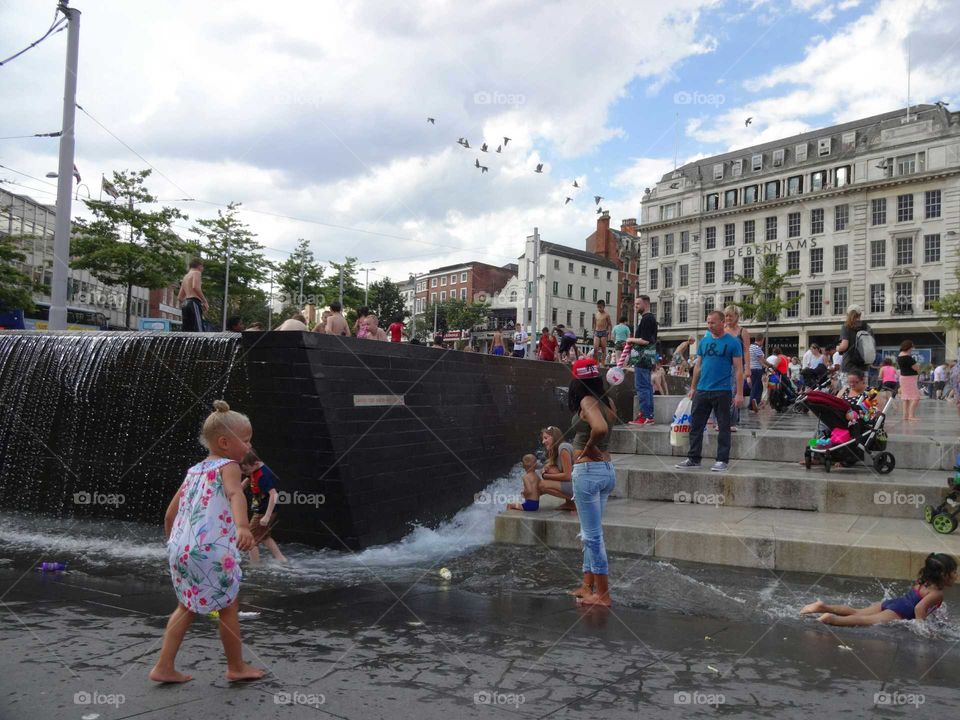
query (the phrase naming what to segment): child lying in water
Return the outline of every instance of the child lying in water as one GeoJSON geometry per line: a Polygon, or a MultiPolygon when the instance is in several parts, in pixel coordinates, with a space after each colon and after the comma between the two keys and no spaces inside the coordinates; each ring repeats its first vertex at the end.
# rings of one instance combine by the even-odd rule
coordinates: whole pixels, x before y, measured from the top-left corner
{"type": "Polygon", "coordinates": [[[957,562],[952,556],[942,553],[931,553],[927,557],[915,583],[907,593],[899,597],[875,603],[865,608],[856,609],[843,605],[828,605],[819,600],[806,606],[800,611],[801,615],[821,613],[818,620],[826,624],[842,626],[860,626],[880,624],[898,620],[923,620],[941,605],[943,598],[943,588],[952,586],[957,578],[957,562]]]}
{"type": "Polygon", "coordinates": [[[525,500],[523,503],[511,503],[507,505],[507,509],[530,511],[537,511],[539,508],[539,498],[540,496],[539,485],[541,478],[536,468],[537,461],[535,456],[531,454],[523,455],[521,463],[524,470],[522,494],[525,500]]]}

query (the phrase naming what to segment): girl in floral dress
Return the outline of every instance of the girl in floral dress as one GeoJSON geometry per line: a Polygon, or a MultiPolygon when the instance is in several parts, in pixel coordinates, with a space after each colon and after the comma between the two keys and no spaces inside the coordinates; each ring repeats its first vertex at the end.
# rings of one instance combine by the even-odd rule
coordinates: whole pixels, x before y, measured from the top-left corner
{"type": "Polygon", "coordinates": [[[248,525],[246,503],[241,487],[241,474],[238,463],[250,450],[252,428],[247,416],[231,410],[225,401],[214,401],[214,410],[204,422],[200,442],[210,451],[208,457],[188,470],[186,477],[170,503],[164,519],[171,575],[179,604],[168,621],[159,660],[150,673],[150,679],[159,682],[185,682],[193,678],[175,669],[176,655],[187,630],[197,613],[219,612],[220,636],[227,662],[226,679],[234,681],[259,679],[266,672],[243,662],[237,599],[241,577],[240,551],[253,547],[253,538],[248,525]]]}

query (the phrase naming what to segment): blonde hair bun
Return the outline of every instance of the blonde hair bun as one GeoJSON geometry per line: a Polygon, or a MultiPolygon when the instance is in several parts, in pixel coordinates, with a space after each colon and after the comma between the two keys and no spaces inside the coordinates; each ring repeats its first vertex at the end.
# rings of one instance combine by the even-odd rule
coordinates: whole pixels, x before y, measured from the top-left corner
{"type": "Polygon", "coordinates": [[[223,400],[217,400],[213,402],[214,410],[208,415],[203,424],[200,439],[201,444],[208,449],[213,450],[216,444],[217,438],[226,435],[237,436],[250,426],[250,420],[246,415],[230,409],[229,404],[223,400]]]}
{"type": "Polygon", "coordinates": [[[221,399],[213,402],[213,407],[215,411],[225,413],[230,411],[230,407],[228,403],[221,399]]]}

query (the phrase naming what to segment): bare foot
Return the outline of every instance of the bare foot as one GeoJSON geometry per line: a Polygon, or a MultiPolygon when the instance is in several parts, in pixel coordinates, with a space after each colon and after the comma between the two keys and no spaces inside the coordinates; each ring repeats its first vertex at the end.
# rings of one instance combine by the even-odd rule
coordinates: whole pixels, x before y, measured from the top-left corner
{"type": "Polygon", "coordinates": [[[149,679],[155,682],[162,683],[183,683],[192,680],[192,676],[173,670],[166,671],[161,669],[155,665],[149,674],[149,679]]]}
{"type": "Polygon", "coordinates": [[[593,594],[593,588],[589,586],[585,585],[581,585],[575,590],[570,592],[571,595],[577,598],[581,598],[593,594]]]}
{"type": "Polygon", "coordinates": [[[564,511],[571,511],[576,512],[576,506],[573,500],[567,500],[559,506],[558,505],[557,510],[564,511]]]}
{"type": "Polygon", "coordinates": [[[225,675],[228,680],[232,682],[247,681],[252,681],[260,679],[266,674],[265,670],[253,666],[244,662],[239,670],[234,671],[228,669],[225,675]]]}
{"type": "Polygon", "coordinates": [[[581,606],[598,606],[609,607],[613,604],[608,595],[602,597],[592,592],[587,595],[577,598],[577,604],[581,606]]]}
{"type": "Polygon", "coordinates": [[[818,618],[817,618],[819,622],[826,624],[832,624],[832,621],[835,617],[835,615],[831,613],[824,613],[818,618]]]}
{"type": "Polygon", "coordinates": [[[825,603],[818,599],[818,600],[805,606],[800,610],[800,614],[803,615],[815,613],[823,613],[825,608],[825,603]]]}

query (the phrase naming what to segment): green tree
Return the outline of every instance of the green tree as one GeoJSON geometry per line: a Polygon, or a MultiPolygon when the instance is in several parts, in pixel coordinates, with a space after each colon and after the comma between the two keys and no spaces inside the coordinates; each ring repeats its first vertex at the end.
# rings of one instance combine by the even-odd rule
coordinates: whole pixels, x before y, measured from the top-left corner
{"type": "Polygon", "coordinates": [[[796,307],[800,301],[802,294],[789,299],[782,298],[781,292],[789,277],[798,274],[798,270],[788,270],[781,274],[776,263],[776,256],[769,256],[761,265],[757,274],[752,277],[737,275],[735,281],[749,290],[748,298],[733,304],[740,308],[744,320],[757,320],[765,323],[765,337],[769,337],[769,323],[777,318],[786,310],[796,307]]]}
{"type": "Polygon", "coordinates": [[[86,200],[86,204],[95,217],[93,221],[75,220],[71,245],[71,267],[87,270],[107,286],[126,287],[125,310],[125,326],[130,327],[132,287],[163,288],[176,281],[183,271],[186,245],[172,229],[173,220],[187,218],[178,209],[165,207],[151,211],[139,206],[152,205],[157,199],[146,189],[145,182],[152,171],[114,171],[113,182],[119,192],[117,202],[86,200]]]}
{"type": "MultiPolygon", "coordinates": [[[[948,330],[954,330],[960,327],[960,291],[955,291],[944,295],[932,303],[932,307],[935,312],[940,323],[948,330]]],[[[960,268],[954,272],[960,281],[960,268]]]]}
{"type": "Polygon", "coordinates": [[[457,299],[447,301],[448,308],[447,313],[448,322],[452,329],[461,330],[471,330],[485,321],[489,311],[490,305],[483,302],[468,301],[457,299]]]}
{"type": "Polygon", "coordinates": [[[23,263],[26,259],[26,255],[20,252],[18,247],[21,242],[30,239],[22,236],[8,236],[0,235],[0,312],[4,312],[19,309],[29,312],[33,309],[32,291],[41,290],[43,286],[37,286],[31,277],[14,266],[15,262],[23,263]]]}
{"type": "Polygon", "coordinates": [[[307,240],[300,238],[296,249],[289,258],[277,267],[276,283],[279,287],[281,304],[294,307],[298,310],[308,304],[322,306],[328,304],[332,298],[322,296],[324,267],[317,262],[307,240]]]}
{"type": "Polygon", "coordinates": [[[252,301],[257,304],[263,292],[257,285],[267,278],[273,266],[262,253],[263,247],[255,240],[256,236],[238,216],[240,204],[233,202],[228,205],[226,211],[218,210],[217,217],[198,220],[193,230],[197,237],[193,247],[204,262],[204,294],[209,303],[211,317],[220,317],[223,323],[230,314],[239,314],[240,308],[252,301]],[[228,282],[228,304],[224,306],[224,284],[228,282]],[[227,261],[229,257],[229,279],[227,279],[227,261]]]}
{"type": "Polygon", "coordinates": [[[343,263],[329,261],[330,272],[324,278],[321,284],[321,293],[328,304],[338,299],[340,294],[339,288],[341,268],[343,272],[343,304],[344,310],[351,309],[355,310],[363,305],[364,297],[364,291],[357,280],[358,266],[357,257],[346,257],[343,263]]]}
{"type": "Polygon", "coordinates": [[[398,285],[387,278],[370,284],[368,306],[379,318],[382,326],[386,326],[397,318],[404,319],[410,315],[405,309],[405,304],[398,285]]]}

